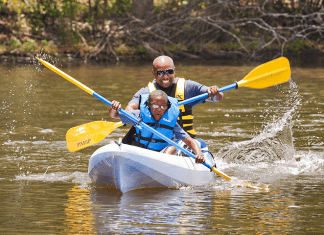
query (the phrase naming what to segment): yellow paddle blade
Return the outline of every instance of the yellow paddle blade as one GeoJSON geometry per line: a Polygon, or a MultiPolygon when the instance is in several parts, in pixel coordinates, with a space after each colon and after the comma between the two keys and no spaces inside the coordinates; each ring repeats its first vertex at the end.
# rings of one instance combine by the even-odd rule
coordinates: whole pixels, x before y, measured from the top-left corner
{"type": "Polygon", "coordinates": [[[123,123],[121,122],[117,122],[98,121],[97,121],[85,124],[69,129],[67,133],[66,134],[66,139],[67,147],[69,151],[74,152],[92,145],[98,143],[117,128],[123,125],[123,123]]]}
{"type": "Polygon", "coordinates": [[[259,66],[254,69],[246,76],[242,80],[237,83],[239,87],[244,86],[242,87],[247,87],[260,89],[283,83],[288,81],[291,76],[290,66],[288,59],[284,57],[279,58],[263,64],[259,66]]]}

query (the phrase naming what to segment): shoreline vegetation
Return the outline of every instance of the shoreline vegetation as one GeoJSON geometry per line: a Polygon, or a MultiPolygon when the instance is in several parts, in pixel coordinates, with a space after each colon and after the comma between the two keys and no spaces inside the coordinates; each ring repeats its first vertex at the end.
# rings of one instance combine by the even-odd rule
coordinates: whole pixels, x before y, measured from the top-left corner
{"type": "Polygon", "coordinates": [[[206,0],[102,0],[0,0],[0,63],[25,63],[33,60],[36,55],[46,54],[60,59],[62,63],[76,61],[86,63],[93,62],[150,61],[159,55],[164,54],[179,60],[216,60],[255,61],[262,62],[286,55],[290,59],[301,60],[317,57],[324,57],[324,43],[323,39],[324,27],[324,0],[230,0],[226,1],[206,0]]]}

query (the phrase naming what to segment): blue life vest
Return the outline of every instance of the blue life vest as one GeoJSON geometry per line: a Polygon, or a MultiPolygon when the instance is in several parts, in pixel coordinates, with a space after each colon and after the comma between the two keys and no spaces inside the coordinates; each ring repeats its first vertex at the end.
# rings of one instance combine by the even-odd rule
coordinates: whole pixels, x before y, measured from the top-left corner
{"type": "MultiPolygon", "coordinates": [[[[180,113],[178,106],[178,102],[176,98],[168,97],[170,103],[170,107],[166,111],[159,121],[157,122],[154,118],[146,104],[150,94],[142,94],[141,99],[140,108],[142,121],[148,125],[161,133],[170,139],[174,137],[173,129],[177,122],[177,119],[180,113]]],[[[153,150],[159,151],[169,145],[168,143],[156,135],[152,133],[144,128],[138,129],[140,128],[136,127],[135,145],[145,148],[153,150]]]]}
{"type": "MultiPolygon", "coordinates": [[[[194,119],[192,107],[187,104],[179,106],[180,114],[178,120],[179,125],[193,138],[196,138],[196,132],[193,127],[194,119]]],[[[185,99],[184,95],[185,91],[185,79],[176,77],[173,83],[170,87],[173,89],[168,89],[165,91],[167,94],[169,96],[177,98],[179,102],[184,100],[185,99]]],[[[161,88],[156,82],[156,80],[153,80],[153,82],[149,82],[148,87],[150,93],[153,91],[161,88]]]]}

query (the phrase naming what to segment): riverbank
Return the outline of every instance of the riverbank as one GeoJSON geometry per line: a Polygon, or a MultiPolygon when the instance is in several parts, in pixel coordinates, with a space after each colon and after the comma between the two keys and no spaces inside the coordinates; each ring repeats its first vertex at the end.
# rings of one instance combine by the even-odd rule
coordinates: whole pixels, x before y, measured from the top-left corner
{"type": "Polygon", "coordinates": [[[324,13],[321,6],[312,4],[306,4],[297,8],[284,4],[281,0],[271,5],[266,1],[253,4],[243,1],[225,1],[214,4],[200,4],[200,1],[184,1],[172,0],[165,4],[161,2],[154,6],[154,13],[139,17],[131,9],[131,4],[127,9],[122,1],[113,6],[105,6],[101,9],[97,0],[95,9],[90,1],[75,2],[65,1],[61,4],[53,6],[47,2],[36,1],[32,4],[14,7],[7,2],[0,7],[0,63],[15,64],[28,63],[36,56],[45,55],[50,56],[61,63],[114,63],[133,61],[151,61],[156,57],[162,54],[168,55],[176,61],[202,61],[219,60],[226,61],[230,64],[262,63],[281,56],[286,56],[290,61],[300,65],[322,66],[316,62],[324,56],[324,46],[322,34],[324,30],[324,13]]]}
{"type": "MultiPolygon", "coordinates": [[[[40,51],[36,51],[28,53],[22,53],[18,51],[11,52],[7,52],[0,54],[0,64],[17,65],[32,64],[36,57],[46,57],[54,60],[61,64],[90,64],[94,63],[107,64],[117,64],[121,62],[152,62],[153,58],[147,57],[146,58],[140,55],[135,54],[126,56],[121,54],[118,61],[113,58],[103,57],[95,59],[95,58],[90,59],[80,56],[80,53],[65,53],[53,55],[40,51]]],[[[222,64],[233,65],[239,65],[253,63],[264,63],[281,56],[281,55],[273,53],[265,53],[261,56],[255,57],[251,59],[241,57],[234,53],[223,51],[215,51],[213,56],[210,54],[197,56],[197,58],[185,57],[174,59],[178,61],[184,61],[196,63],[197,61],[208,63],[216,60],[221,62],[222,64]]],[[[301,53],[286,53],[282,54],[289,59],[291,66],[304,67],[323,67],[324,63],[324,53],[317,50],[308,50],[307,52],[301,53]]]]}

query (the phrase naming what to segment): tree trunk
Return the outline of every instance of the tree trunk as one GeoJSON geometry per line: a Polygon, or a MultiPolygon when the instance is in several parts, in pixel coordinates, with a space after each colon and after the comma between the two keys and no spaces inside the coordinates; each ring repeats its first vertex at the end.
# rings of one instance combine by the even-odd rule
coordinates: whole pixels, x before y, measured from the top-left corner
{"type": "Polygon", "coordinates": [[[102,30],[103,32],[105,28],[105,24],[107,9],[107,0],[104,0],[103,10],[102,23],[102,30]]]}
{"type": "Polygon", "coordinates": [[[145,19],[149,18],[152,13],[153,9],[154,9],[153,0],[133,0],[132,11],[133,15],[137,18],[141,19],[145,19]]]}
{"type": "Polygon", "coordinates": [[[91,0],[88,0],[89,8],[89,18],[92,19],[93,22],[91,23],[93,23],[92,28],[93,40],[95,40],[95,31],[94,20],[92,16],[92,7],[91,0]]]}

